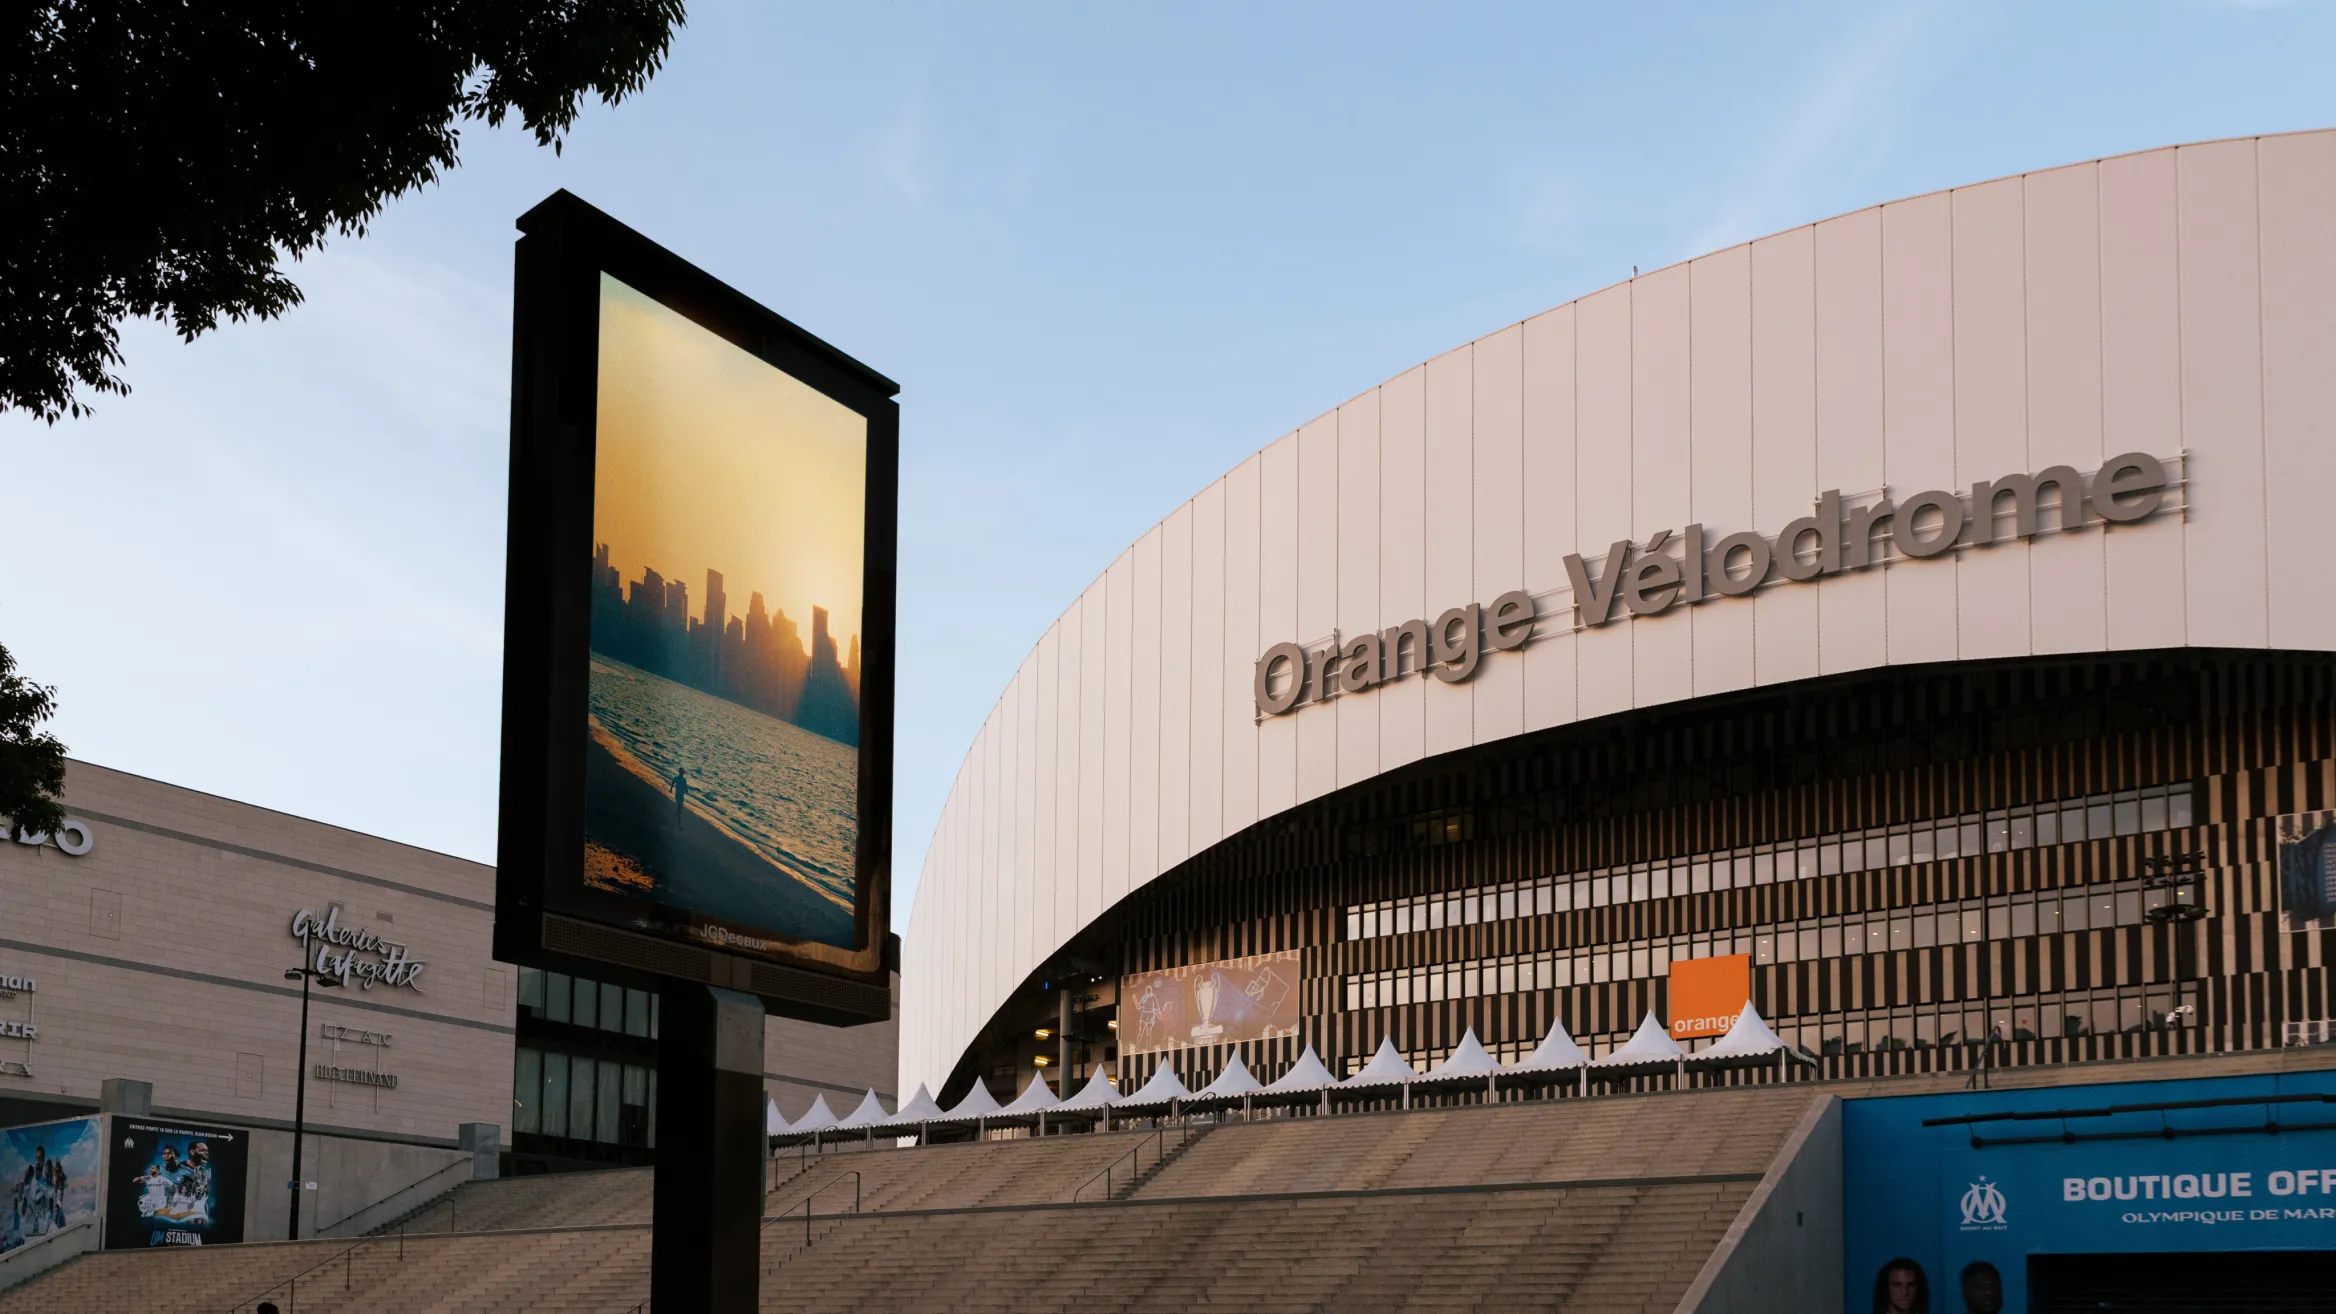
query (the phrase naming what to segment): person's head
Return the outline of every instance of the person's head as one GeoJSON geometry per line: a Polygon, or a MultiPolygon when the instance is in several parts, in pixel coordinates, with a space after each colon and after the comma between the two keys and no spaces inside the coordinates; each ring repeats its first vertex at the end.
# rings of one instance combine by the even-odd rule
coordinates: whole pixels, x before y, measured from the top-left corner
{"type": "Polygon", "coordinates": [[[1909,1257],[1893,1258],[1883,1265],[1877,1274],[1873,1302],[1873,1314],[1929,1314],[1929,1296],[1926,1277],[1920,1265],[1909,1257]]]}
{"type": "Polygon", "coordinates": [[[279,1308],[273,1301],[262,1301],[256,1308],[255,1314],[280,1314],[279,1308]]]}
{"type": "Polygon", "coordinates": [[[161,1162],[166,1169],[173,1168],[177,1165],[178,1158],[175,1146],[165,1145],[161,1150],[161,1162]]]}
{"type": "Polygon", "coordinates": [[[189,1163],[196,1165],[206,1164],[208,1157],[208,1151],[207,1142],[201,1141],[196,1141],[189,1146],[189,1163]]]}
{"type": "Polygon", "coordinates": [[[1968,1314],[2000,1314],[2003,1307],[2003,1290],[2000,1272],[1993,1264],[1985,1261],[1975,1261],[1964,1268],[1960,1275],[1960,1287],[1965,1308],[1968,1314]]]}

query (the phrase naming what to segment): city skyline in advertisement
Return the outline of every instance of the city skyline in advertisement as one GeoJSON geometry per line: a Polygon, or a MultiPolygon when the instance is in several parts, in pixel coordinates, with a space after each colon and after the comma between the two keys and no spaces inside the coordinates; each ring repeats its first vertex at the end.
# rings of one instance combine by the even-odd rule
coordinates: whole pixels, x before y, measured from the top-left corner
{"type": "MultiPolygon", "coordinates": [[[[586,777],[585,885],[787,938],[841,947],[854,944],[862,598],[868,432],[865,417],[605,273],[601,278],[586,777]]],[[[700,930],[735,947],[754,948],[751,935],[700,930]]]]}

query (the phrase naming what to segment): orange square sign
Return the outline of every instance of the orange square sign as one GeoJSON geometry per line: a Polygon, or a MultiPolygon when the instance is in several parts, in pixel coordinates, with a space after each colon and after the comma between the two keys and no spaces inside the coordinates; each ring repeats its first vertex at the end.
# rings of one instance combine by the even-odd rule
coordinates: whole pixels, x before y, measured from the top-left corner
{"type": "Polygon", "coordinates": [[[1745,953],[1697,959],[1675,960],[1670,967],[1670,1033],[1675,1040],[1726,1034],[1749,999],[1751,957],[1745,953]]]}

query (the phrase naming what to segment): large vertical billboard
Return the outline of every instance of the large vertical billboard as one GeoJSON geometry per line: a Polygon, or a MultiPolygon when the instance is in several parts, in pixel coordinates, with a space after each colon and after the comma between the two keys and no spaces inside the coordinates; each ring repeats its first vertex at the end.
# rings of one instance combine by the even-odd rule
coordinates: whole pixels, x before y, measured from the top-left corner
{"type": "Polygon", "coordinates": [[[114,1142],[108,1170],[105,1248],[114,1249],[235,1243],[243,1240],[249,1133],[239,1129],[201,1127],[115,1118],[112,1130],[114,1142]]]}
{"type": "Polygon", "coordinates": [[[515,353],[498,957],[556,967],[576,958],[752,992],[796,1014],[838,1022],[884,1016],[897,437],[895,385],[564,192],[522,218],[515,353]]]}
{"type": "Polygon", "coordinates": [[[99,1198],[98,1182],[102,1152],[102,1120],[93,1116],[0,1130],[0,1226],[0,1255],[96,1217],[99,1198]]]}

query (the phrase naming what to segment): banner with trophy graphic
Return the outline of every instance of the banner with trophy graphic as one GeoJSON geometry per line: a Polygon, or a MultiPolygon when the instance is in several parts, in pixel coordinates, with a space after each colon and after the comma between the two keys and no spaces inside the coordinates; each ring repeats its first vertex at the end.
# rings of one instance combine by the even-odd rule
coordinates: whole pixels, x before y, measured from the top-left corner
{"type": "Polygon", "coordinates": [[[1293,1036],[1299,1032],[1300,954],[1294,950],[1139,974],[1123,979],[1120,996],[1118,1040],[1123,1055],[1170,1051],[1293,1036]]]}

